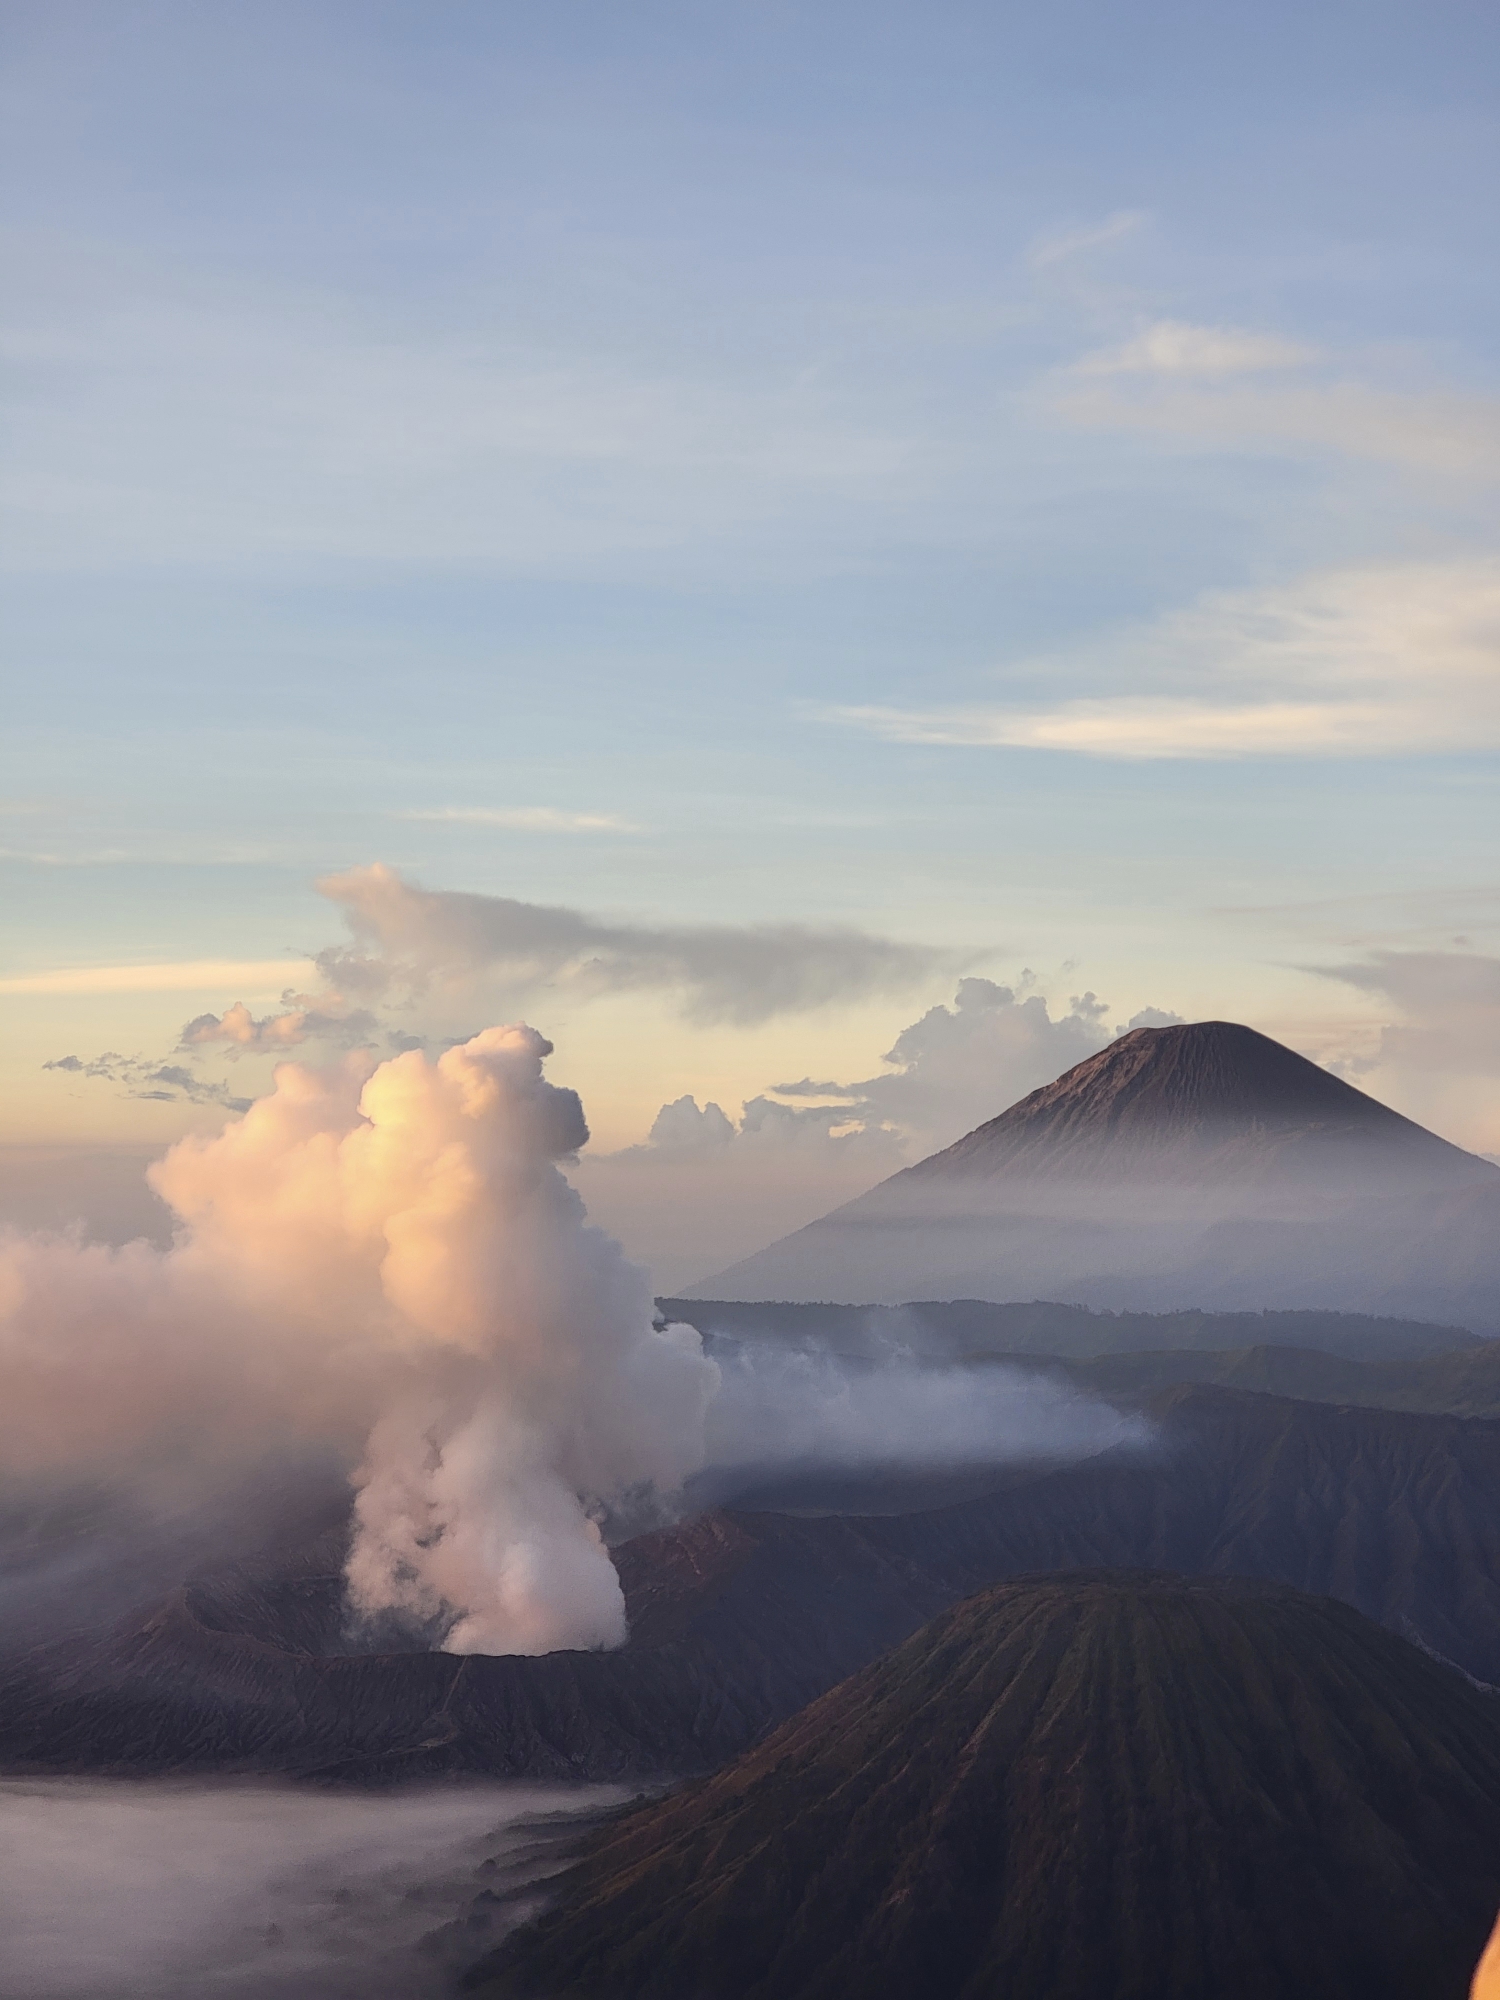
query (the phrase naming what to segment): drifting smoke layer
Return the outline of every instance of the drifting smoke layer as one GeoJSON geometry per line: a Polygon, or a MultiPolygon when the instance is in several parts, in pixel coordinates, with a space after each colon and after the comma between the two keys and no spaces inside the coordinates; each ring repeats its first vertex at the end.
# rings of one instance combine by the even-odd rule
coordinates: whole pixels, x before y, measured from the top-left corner
{"type": "Polygon", "coordinates": [[[825,1353],[766,1349],[729,1349],[719,1358],[724,1380],[708,1419],[708,1463],[719,1468],[852,1468],[912,1464],[928,1468],[1074,1460],[1125,1444],[1144,1445],[1151,1435],[1146,1422],[1074,1391],[1069,1385],[1015,1367],[924,1366],[909,1354],[894,1353],[875,1363],[859,1363],[825,1353]]]}
{"type": "Polygon", "coordinates": [[[447,1650],[531,1653],[624,1641],[624,1600],[597,1523],[609,1507],[675,1491],[702,1462],[705,1412],[719,1377],[691,1328],[654,1328],[647,1278],[596,1228],[556,1166],[588,1139],[578,1098],[541,1075],[550,1044],[528,1027],[491,1029],[433,1063],[415,1051],[377,1066],[357,1056],[328,1073],[284,1064],[272,1092],[216,1138],[183,1140],[152,1172],[152,1184],[182,1220],[174,1248],[85,1249],[66,1239],[13,1240],[0,1253],[0,1439],[12,1473],[80,1472],[145,1484],[217,1478],[299,1438],[334,1444],[359,1464],[348,1592],[360,1612],[395,1611],[440,1627],[447,1650]]]}

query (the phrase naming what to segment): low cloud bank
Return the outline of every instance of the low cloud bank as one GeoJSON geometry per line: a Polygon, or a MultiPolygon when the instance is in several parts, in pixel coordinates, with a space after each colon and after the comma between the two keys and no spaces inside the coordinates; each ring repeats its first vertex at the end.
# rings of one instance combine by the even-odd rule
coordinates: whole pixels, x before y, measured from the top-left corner
{"type": "Polygon", "coordinates": [[[619,1791],[604,1787],[470,1785],[366,1795],[256,1782],[85,1780],[0,1780],[0,1865],[6,1885],[6,1922],[0,1934],[0,1993],[36,2000],[200,2000],[208,1992],[233,2000],[411,2000],[451,1994],[454,1974],[479,1948],[467,1930],[444,1952],[441,1926],[464,1920],[481,1888],[521,1889],[556,1870],[555,1833],[619,1802],[619,1791]]]}

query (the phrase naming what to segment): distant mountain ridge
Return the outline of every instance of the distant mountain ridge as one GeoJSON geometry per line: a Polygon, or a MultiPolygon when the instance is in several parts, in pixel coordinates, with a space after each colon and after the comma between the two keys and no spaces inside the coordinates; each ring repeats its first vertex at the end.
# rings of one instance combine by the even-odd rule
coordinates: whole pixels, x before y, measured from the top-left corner
{"type": "Polygon", "coordinates": [[[506,1941],[465,1983],[494,2000],[951,2000],[1205,2000],[1462,2000],[1500,1897],[1500,1702],[1343,1606],[1272,1585],[1086,1572],[1004,1584],[966,1601],[830,1693],[716,1776],[628,1814],[598,1834],[550,1913],[506,1941]]]}
{"type": "Polygon", "coordinates": [[[663,1317],[688,1322],[699,1330],[710,1353],[724,1346],[791,1348],[877,1362],[903,1352],[919,1362],[954,1362],[1012,1354],[1085,1359],[1168,1349],[1204,1353],[1267,1345],[1308,1349],[1367,1363],[1406,1361],[1496,1345],[1463,1328],[1388,1316],[1312,1310],[1242,1312],[1186,1310],[1162,1313],[1101,1311],[1044,1300],[1003,1303],[972,1299],[916,1300],[892,1306],[678,1298],[663,1297],[656,1302],[663,1317]]]}
{"type": "Polygon", "coordinates": [[[1117,1310],[1317,1308],[1416,1317],[1500,1334],[1500,1168],[1445,1141],[1265,1036],[1234,1023],[1212,1022],[1132,1032],[942,1150],[729,1269],[685,1289],[688,1299],[897,1302],[904,1299],[1053,1299],[1117,1310]]]}
{"type": "Polygon", "coordinates": [[[96,1644],[41,1648],[0,1673],[0,1766],[22,1772],[260,1771],[374,1780],[473,1771],[520,1777],[613,1777],[701,1769],[723,1761],[959,1598],[1009,1576],[1104,1566],[1267,1578],[1341,1599],[1489,1683],[1500,1679],[1500,1423],[1337,1407],[1184,1385],[1146,1399],[1158,1435],[1151,1451],[1117,1450],[1071,1468],[1013,1476],[982,1497],[921,1512],[810,1517],[727,1508],[616,1548],[632,1635],[622,1651],[500,1658],[354,1651],[345,1632],[338,1534],[194,1582],[96,1644]]]}

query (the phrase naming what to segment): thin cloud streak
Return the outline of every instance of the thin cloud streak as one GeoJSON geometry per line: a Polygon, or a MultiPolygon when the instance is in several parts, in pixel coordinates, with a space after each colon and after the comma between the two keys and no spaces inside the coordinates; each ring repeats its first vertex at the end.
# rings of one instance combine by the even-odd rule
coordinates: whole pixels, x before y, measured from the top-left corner
{"type": "Polygon", "coordinates": [[[1407,394],[1346,382],[1304,386],[1195,388],[1177,385],[1185,369],[1175,379],[1165,371],[1154,378],[1171,386],[1125,389],[1119,379],[1070,387],[1054,399],[1053,411],[1075,427],[1157,433],[1209,448],[1260,452],[1304,449],[1393,464],[1423,475],[1487,484],[1500,476],[1500,400],[1443,393],[1407,394]]]}
{"type": "Polygon", "coordinates": [[[421,333],[292,285],[213,288],[146,269],[126,273],[141,295],[123,305],[120,271],[75,242],[54,246],[55,265],[26,275],[38,296],[25,332],[34,385],[0,480],[0,507],[11,519],[3,567],[21,575],[170,562],[177,568],[354,559],[461,571],[556,572],[743,536],[768,520],[868,505],[880,513],[932,447],[883,408],[865,406],[800,370],[773,363],[742,379],[584,344],[563,349],[502,323],[465,338],[421,333]],[[80,297],[90,304],[88,332],[74,331],[80,297]]]}
{"type": "Polygon", "coordinates": [[[1143,630],[1069,659],[1037,663],[1031,670],[1096,680],[1104,673],[1130,684],[1120,693],[1080,694],[1043,708],[997,703],[922,710],[870,705],[832,710],[833,717],[894,741],[930,745],[1031,748],[1118,759],[1227,759],[1256,756],[1358,757],[1467,752],[1500,746],[1500,566],[1485,560],[1331,572],[1265,591],[1213,594],[1143,630]]]}
{"type": "Polygon", "coordinates": [[[1029,251],[1027,260],[1031,267],[1040,269],[1063,262],[1078,255],[1116,243],[1138,232],[1150,218],[1143,210],[1126,210],[1113,213],[1100,224],[1088,226],[1042,238],[1029,251]]]}
{"type": "Polygon", "coordinates": [[[642,830],[638,824],[615,814],[572,812],[547,807],[490,808],[486,807],[445,807],[429,809],[407,809],[394,815],[404,821],[467,824],[530,832],[602,832],[633,834],[642,830]]]}
{"type": "Polygon", "coordinates": [[[56,969],[0,980],[0,994],[51,996],[211,991],[228,988],[263,994],[282,990],[290,980],[309,979],[317,971],[311,959],[278,959],[266,961],[214,960],[56,969]]]}
{"type": "Polygon", "coordinates": [[[1187,701],[1142,699],[1121,701],[1077,701],[1051,711],[1032,714],[977,709],[930,717],[874,708],[840,711],[847,719],[863,723],[890,740],[936,746],[985,746],[1042,749],[1121,759],[1209,759],[1263,755],[1387,755],[1410,745],[1405,716],[1383,708],[1284,703],[1218,709],[1187,701]]]}
{"type": "Polygon", "coordinates": [[[1085,357],[1074,371],[1081,375],[1143,374],[1214,377],[1238,373],[1303,366],[1317,359],[1317,351],[1275,335],[1227,327],[1201,326],[1161,319],[1123,346],[1085,357]]]}

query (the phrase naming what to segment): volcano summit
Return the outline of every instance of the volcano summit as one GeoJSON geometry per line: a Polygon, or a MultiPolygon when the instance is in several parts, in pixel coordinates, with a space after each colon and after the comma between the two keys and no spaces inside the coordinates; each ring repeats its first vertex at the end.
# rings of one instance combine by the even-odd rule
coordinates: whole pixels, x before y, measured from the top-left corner
{"type": "Polygon", "coordinates": [[[1108,1309],[1319,1307],[1422,1315],[1500,1333],[1500,1173],[1269,1038],[1237,1023],[1211,1022],[1132,1032],[957,1141],[827,1216],[693,1288],[707,1298],[896,1302],[917,1298],[1057,1298],[1108,1309]]]}

